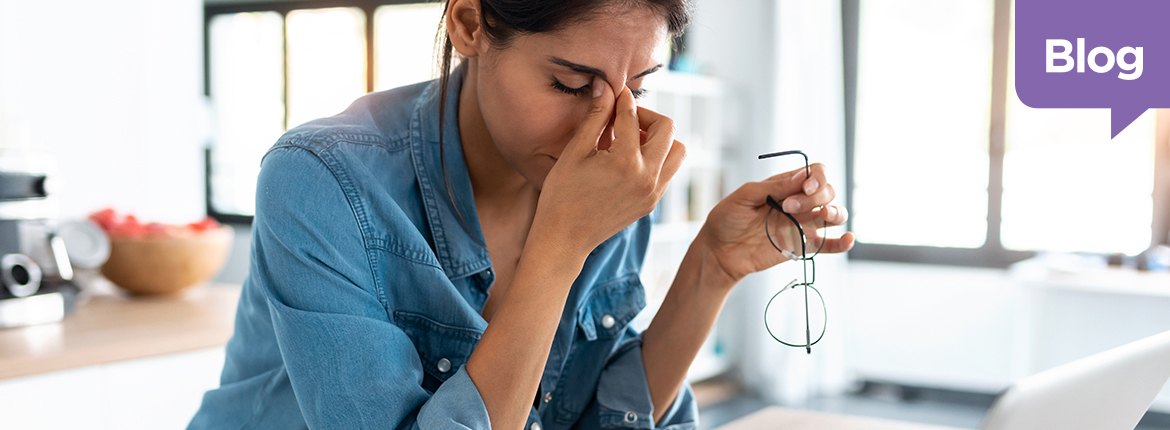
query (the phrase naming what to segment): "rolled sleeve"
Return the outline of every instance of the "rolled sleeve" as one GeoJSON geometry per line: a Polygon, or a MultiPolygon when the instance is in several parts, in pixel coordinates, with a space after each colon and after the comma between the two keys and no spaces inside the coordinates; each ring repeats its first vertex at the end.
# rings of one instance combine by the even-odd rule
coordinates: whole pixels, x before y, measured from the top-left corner
{"type": "Polygon", "coordinates": [[[389,310],[379,298],[381,292],[373,273],[373,258],[368,254],[356,214],[334,173],[311,152],[297,149],[280,149],[267,154],[259,180],[252,280],[266,298],[280,354],[299,408],[310,429],[489,429],[488,413],[477,389],[462,366],[432,394],[419,385],[425,375],[417,349],[405,332],[390,321],[389,310]]]}
{"type": "Polygon", "coordinates": [[[693,430],[696,426],[697,413],[690,385],[685,383],[659,423],[653,421],[654,411],[642,357],[642,337],[639,335],[621,344],[610,357],[600,376],[596,397],[599,416],[599,424],[601,428],[693,430]]]}
{"type": "Polygon", "coordinates": [[[490,421],[482,398],[477,388],[467,372],[465,367],[461,367],[455,374],[441,385],[430,401],[423,406],[418,416],[415,428],[420,429],[490,429],[490,421]]]}

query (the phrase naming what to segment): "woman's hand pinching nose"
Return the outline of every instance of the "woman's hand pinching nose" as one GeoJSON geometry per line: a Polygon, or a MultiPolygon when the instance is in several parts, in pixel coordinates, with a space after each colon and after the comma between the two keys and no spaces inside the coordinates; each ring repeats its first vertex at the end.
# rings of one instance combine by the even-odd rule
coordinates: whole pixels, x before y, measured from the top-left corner
{"type": "Polygon", "coordinates": [[[589,252],[602,242],[652,211],[660,198],[669,180],[678,169],[686,149],[673,139],[674,127],[670,119],[648,110],[638,108],[629,89],[624,87],[618,95],[605,80],[595,77],[593,81],[593,97],[584,119],[545,179],[532,229],[536,231],[538,227],[567,233],[557,241],[579,251],[589,252]]]}

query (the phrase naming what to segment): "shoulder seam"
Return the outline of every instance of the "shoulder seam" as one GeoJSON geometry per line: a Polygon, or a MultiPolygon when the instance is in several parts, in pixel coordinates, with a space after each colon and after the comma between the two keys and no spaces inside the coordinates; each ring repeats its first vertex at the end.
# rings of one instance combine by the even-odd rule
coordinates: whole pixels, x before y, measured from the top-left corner
{"type": "Polygon", "coordinates": [[[321,164],[334,178],[346,199],[352,214],[357,222],[362,243],[363,252],[366,254],[368,266],[376,296],[383,306],[387,305],[388,301],[379,275],[376,269],[376,265],[371,250],[369,227],[365,209],[359,200],[347,173],[339,166],[327,150],[316,152],[301,146],[290,145],[271,148],[270,152],[277,149],[302,150],[316,158],[321,164]]]}

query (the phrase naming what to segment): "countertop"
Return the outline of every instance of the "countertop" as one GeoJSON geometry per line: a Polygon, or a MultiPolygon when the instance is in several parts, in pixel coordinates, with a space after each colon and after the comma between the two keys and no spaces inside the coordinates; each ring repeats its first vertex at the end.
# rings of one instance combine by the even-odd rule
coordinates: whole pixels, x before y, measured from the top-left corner
{"type": "Polygon", "coordinates": [[[61,322],[18,328],[0,329],[0,380],[88,366],[223,346],[232,334],[236,307],[241,286],[228,284],[203,284],[171,296],[135,297],[115,290],[92,294],[61,322]]]}
{"type": "Polygon", "coordinates": [[[773,406],[761,410],[720,427],[715,430],[768,430],[780,428],[793,430],[960,430],[955,428],[855,416],[849,416],[783,408],[773,406]]]}

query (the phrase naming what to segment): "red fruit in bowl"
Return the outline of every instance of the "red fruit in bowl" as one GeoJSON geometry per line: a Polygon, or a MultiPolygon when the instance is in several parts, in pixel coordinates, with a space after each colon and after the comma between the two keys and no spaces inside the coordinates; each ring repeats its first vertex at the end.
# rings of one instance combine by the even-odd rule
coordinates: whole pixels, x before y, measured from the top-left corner
{"type": "Polygon", "coordinates": [[[183,225],[175,225],[157,222],[143,223],[133,215],[121,215],[111,208],[107,208],[89,215],[89,219],[95,222],[111,237],[125,237],[129,238],[138,237],[186,237],[203,234],[209,231],[219,230],[222,226],[212,218],[206,216],[203,220],[183,225]]]}
{"type": "Polygon", "coordinates": [[[109,207],[100,211],[94,213],[89,216],[89,219],[99,225],[104,230],[109,231],[118,224],[118,217],[115,211],[109,207]]]}
{"type": "Polygon", "coordinates": [[[200,221],[188,224],[187,228],[196,232],[200,232],[217,229],[220,227],[220,224],[212,218],[208,217],[200,221]]]}
{"type": "Polygon", "coordinates": [[[219,271],[227,258],[234,235],[230,226],[222,226],[210,217],[193,223],[177,225],[157,222],[144,223],[132,215],[122,215],[111,209],[104,209],[89,215],[90,219],[102,228],[110,238],[111,249],[109,259],[102,265],[101,274],[117,285],[135,294],[157,294],[174,293],[193,285],[207,281],[219,271]]]}

